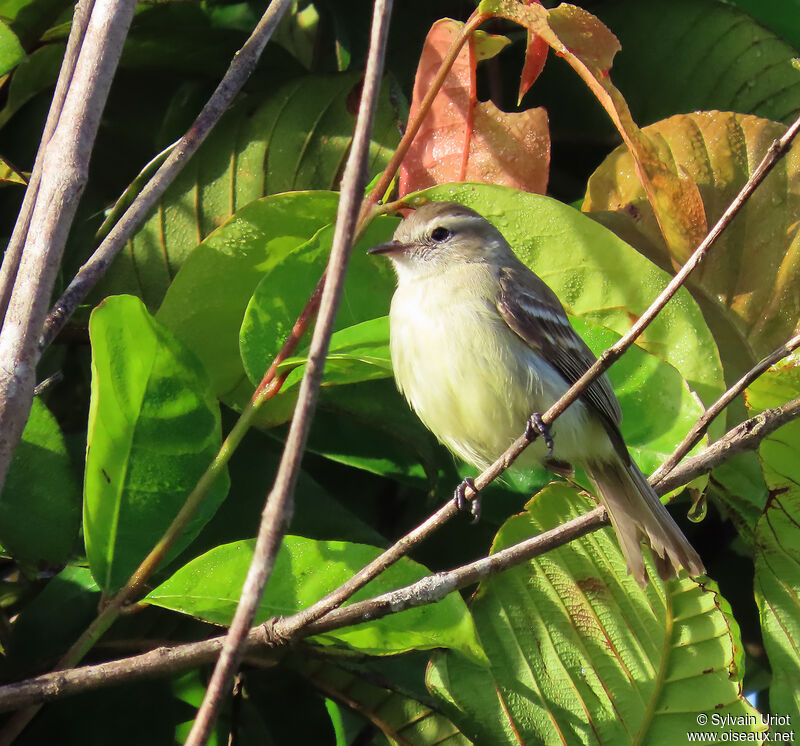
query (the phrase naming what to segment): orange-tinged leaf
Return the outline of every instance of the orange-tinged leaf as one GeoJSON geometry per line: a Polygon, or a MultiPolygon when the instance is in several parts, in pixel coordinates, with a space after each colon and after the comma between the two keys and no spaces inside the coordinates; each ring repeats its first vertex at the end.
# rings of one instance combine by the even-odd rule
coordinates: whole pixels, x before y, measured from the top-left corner
{"type": "MultiPolygon", "coordinates": [[[[401,195],[447,180],[460,181],[465,170],[468,151],[467,145],[472,128],[472,111],[476,98],[475,72],[476,64],[473,43],[468,43],[462,49],[451,68],[404,160],[400,170],[399,189],[401,195]]],[[[447,50],[459,35],[463,24],[449,19],[441,19],[434,24],[428,34],[418,65],[409,117],[413,118],[419,109],[420,104],[439,68],[447,50]]]]}
{"type": "MultiPolygon", "coordinates": [[[[733,337],[745,341],[750,358],[739,362],[739,367],[750,364],[786,340],[798,326],[800,308],[800,148],[796,143],[743,208],[701,265],[689,278],[690,289],[705,305],[717,308],[716,316],[732,326],[733,337]]],[[[758,117],[726,112],[699,112],[671,117],[644,128],[644,132],[658,147],[660,157],[693,180],[702,196],[706,221],[711,225],[718,219],[764,155],[770,144],[786,130],[784,125],[758,117]]],[[[661,266],[672,269],[681,265],[684,259],[665,243],[641,186],[633,177],[635,166],[629,153],[619,147],[601,164],[589,180],[583,210],[598,219],[661,266]]]]}
{"type": "Polygon", "coordinates": [[[550,152],[548,119],[546,110],[540,107],[517,113],[507,113],[498,109],[492,101],[476,104],[474,111],[473,130],[466,173],[462,180],[482,182],[514,187],[523,191],[544,194],[547,188],[550,152]]]}
{"type": "Polygon", "coordinates": [[[542,72],[546,61],[548,50],[548,43],[538,35],[529,30],[528,33],[525,60],[520,78],[520,83],[517,103],[519,104],[524,96],[542,72]]]}
{"type": "Polygon", "coordinates": [[[516,0],[482,0],[479,11],[513,20],[541,37],[570,64],[590,89],[609,115],[634,159],[635,169],[650,203],[664,239],[676,256],[687,257],[707,233],[702,202],[697,186],[688,176],[660,160],[657,147],[635,124],[625,99],[610,80],[609,70],[620,45],[613,33],[597,18],[581,8],[565,3],[550,11],[537,4],[524,4],[516,0]]]}
{"type": "MultiPolygon", "coordinates": [[[[505,39],[480,33],[475,35],[458,55],[401,166],[399,187],[400,195],[449,181],[481,181],[510,186],[527,191],[542,193],[546,190],[549,164],[549,133],[546,112],[538,109],[517,113],[502,112],[490,102],[477,103],[475,77],[477,60],[496,54],[505,44],[505,39]]],[[[415,115],[447,51],[462,31],[463,24],[446,18],[435,23],[427,37],[416,75],[410,118],[415,115]]]]}
{"type": "MultiPolygon", "coordinates": [[[[519,104],[525,94],[530,88],[539,76],[543,69],[545,64],[549,47],[546,41],[536,33],[528,29],[527,34],[527,40],[525,60],[520,78],[520,83],[517,103],[519,104]]],[[[541,4],[539,0],[527,0],[531,3],[541,4]]]]}

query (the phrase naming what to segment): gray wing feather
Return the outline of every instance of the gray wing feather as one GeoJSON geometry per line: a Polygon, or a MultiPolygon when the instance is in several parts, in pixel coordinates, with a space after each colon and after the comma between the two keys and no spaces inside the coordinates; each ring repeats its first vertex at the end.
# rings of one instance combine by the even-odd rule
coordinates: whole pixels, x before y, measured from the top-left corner
{"type": "MultiPolygon", "coordinates": [[[[571,326],[560,302],[550,288],[523,264],[518,268],[504,268],[499,276],[500,292],[497,302],[498,311],[511,329],[556,369],[569,385],[577,381],[596,360],[595,356],[571,326]]],[[[581,397],[600,417],[614,444],[627,463],[629,457],[618,429],[622,414],[607,375],[601,375],[588,388],[581,397]]]]}

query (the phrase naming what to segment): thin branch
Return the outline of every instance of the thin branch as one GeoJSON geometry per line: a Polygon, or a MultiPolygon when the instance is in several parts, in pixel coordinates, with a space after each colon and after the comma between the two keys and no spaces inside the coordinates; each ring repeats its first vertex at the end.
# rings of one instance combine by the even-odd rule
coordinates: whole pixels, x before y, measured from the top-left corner
{"type": "Polygon", "coordinates": [[[5,316],[18,270],[24,244],[27,238],[32,212],[35,205],[41,178],[45,151],[60,118],[66,96],[74,74],[75,67],[94,5],[96,0],[83,0],[76,5],[65,52],[53,97],[23,201],[0,268],[0,327],[5,316]]]}
{"type": "MultiPolygon", "coordinates": [[[[4,482],[10,460],[30,411],[34,385],[35,368],[39,358],[38,340],[66,241],[88,174],[88,166],[97,129],[135,6],[134,0],[115,2],[104,0],[94,4],[77,61],[66,92],[61,112],[52,134],[40,155],[41,173],[20,259],[0,338],[0,490],[4,482]]],[[[21,234],[25,215],[20,215],[21,234]]]]}
{"type": "Polygon", "coordinates": [[[78,306],[103,275],[131,235],[199,147],[230,105],[254,69],[268,40],[291,0],[272,0],[250,37],[236,54],[220,83],[187,132],[179,141],[161,166],[76,275],[49,314],[43,328],[40,344],[41,350],[49,345],[78,306]]]}
{"type": "Polygon", "coordinates": [[[800,397],[779,407],[767,410],[739,424],[701,453],[684,461],[661,479],[655,488],[658,493],[663,495],[709,472],[738,453],[753,450],[758,447],[762,439],[783,425],[800,416],[800,397]]]}
{"type": "MultiPolygon", "coordinates": [[[[607,524],[604,508],[597,508],[581,516],[491,556],[457,569],[425,578],[408,587],[332,611],[301,629],[292,620],[303,615],[302,611],[290,617],[270,620],[250,630],[247,636],[246,651],[268,650],[302,638],[366,621],[400,610],[397,605],[421,605],[413,601],[435,602],[442,596],[444,587],[453,590],[468,586],[488,576],[576,539],[607,524]],[[286,633],[288,629],[297,630],[290,636],[286,633]]],[[[224,636],[204,641],[158,648],[149,652],[105,663],[50,673],[0,687],[0,712],[90,691],[101,687],[169,675],[210,663],[219,655],[224,636]]],[[[800,398],[777,408],[767,410],[734,428],[712,446],[686,462],[690,468],[679,467],[655,489],[662,495],[715,468],[736,453],[757,448],[763,438],[783,425],[800,416],[800,398]]]]}
{"type": "Polygon", "coordinates": [[[59,370],[43,380],[34,387],[33,396],[38,397],[45,393],[48,389],[64,380],[64,376],[63,371],[59,370]]]}
{"type": "Polygon", "coordinates": [[[317,322],[312,337],[307,367],[299,390],[297,403],[276,477],[263,512],[252,560],[235,613],[214,671],[185,746],[202,746],[207,742],[219,708],[243,655],[245,642],[293,510],[293,496],[302,457],[321,382],[336,313],[341,298],[345,275],[355,234],[365,186],[370,139],[384,62],[392,0],[375,0],[367,64],[353,140],[343,178],[332,245],[317,322]]]}
{"type": "Polygon", "coordinates": [[[670,472],[675,468],[704,435],[713,420],[756,379],[773,365],[783,359],[800,346],[800,333],[776,349],[752,368],[732,386],[710,407],[702,415],[670,456],[650,477],[651,484],[656,485],[670,472]]]}
{"type": "Polygon", "coordinates": [[[414,118],[410,120],[399,144],[377,183],[365,200],[363,216],[376,202],[383,199],[411,144],[429,111],[461,49],[470,38],[472,34],[491,15],[484,13],[480,13],[476,10],[469,18],[443,58],[440,67],[429,88],[422,100],[414,118]]]}
{"type": "MultiPolygon", "coordinates": [[[[141,589],[179,536],[214,482],[227,463],[249,427],[259,402],[251,402],[224,441],[218,453],[204,473],[165,533],[122,588],[109,600],[100,613],[56,665],[60,669],[75,666],[117,618],[125,605],[139,595],[141,589]]],[[[225,76],[187,134],[173,148],[171,155],[175,156],[175,150],[182,147],[182,155],[174,160],[171,166],[166,161],[148,183],[151,197],[160,188],[162,192],[197,148],[224,111],[224,107],[240,89],[254,67],[278,20],[287,6],[282,0],[273,0],[246,43],[234,59],[225,76]]],[[[122,220],[133,220],[132,214],[141,206],[141,194],[124,215],[122,220]]],[[[118,223],[99,247],[104,247],[118,228],[118,223]]],[[[45,346],[59,330],[51,325],[51,336],[44,341],[45,346]]],[[[67,314],[58,323],[63,324],[67,314]]],[[[131,230],[136,226],[129,222],[131,230]]],[[[90,262],[99,257],[95,254],[90,262]]]]}
{"type": "MultiPolygon", "coordinates": [[[[1,490],[15,448],[29,415],[33,397],[36,367],[39,357],[38,339],[59,268],[64,246],[88,176],[88,167],[97,130],[136,4],[135,0],[98,0],[93,6],[74,67],[66,89],[60,113],[40,156],[41,174],[31,210],[23,247],[0,337],[0,486],[1,490]]],[[[0,743],[9,744],[36,713],[35,709],[19,713],[5,727],[0,735],[0,743]]],[[[48,126],[53,124],[54,114],[48,120],[48,126]]]]}
{"type": "MultiPolygon", "coordinates": [[[[410,608],[437,602],[453,591],[473,584],[533,557],[540,555],[607,524],[604,508],[597,508],[564,524],[490,556],[456,569],[424,578],[409,586],[334,611],[299,631],[295,640],[378,618],[410,608]]],[[[0,711],[15,709],[36,702],[40,703],[85,692],[105,686],[119,684],[171,674],[212,662],[220,653],[225,637],[218,637],[206,641],[156,649],[150,652],[116,661],[46,674],[21,682],[0,687],[0,711]]],[[[245,639],[247,653],[258,649],[269,650],[282,643],[284,638],[270,634],[276,623],[274,619],[249,631],[245,639]]]]}

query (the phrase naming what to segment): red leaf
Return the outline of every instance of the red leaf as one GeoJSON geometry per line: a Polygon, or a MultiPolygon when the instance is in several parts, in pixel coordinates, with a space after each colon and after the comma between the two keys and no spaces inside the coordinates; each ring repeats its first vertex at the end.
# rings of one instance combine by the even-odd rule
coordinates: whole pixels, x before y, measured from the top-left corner
{"type": "MultiPolygon", "coordinates": [[[[462,49],[455,61],[406,155],[400,170],[399,192],[401,197],[410,192],[444,181],[462,181],[465,173],[472,127],[472,112],[476,97],[476,84],[475,80],[476,62],[471,40],[462,49]]],[[[459,34],[463,25],[451,19],[441,19],[434,24],[428,33],[417,70],[409,118],[413,117],[438,70],[447,51],[459,34]]]]}
{"type": "MultiPolygon", "coordinates": [[[[520,78],[520,83],[518,97],[518,104],[539,76],[543,69],[545,64],[549,48],[549,46],[545,40],[530,29],[527,30],[527,43],[525,60],[520,78]]],[[[530,0],[525,4],[530,4],[534,3],[541,4],[540,0],[530,0]]]]}
{"type": "MultiPolygon", "coordinates": [[[[540,108],[518,113],[503,113],[490,102],[477,103],[475,77],[477,62],[474,43],[471,39],[458,56],[408,152],[400,169],[399,191],[401,197],[408,193],[441,183],[455,181],[477,181],[506,185],[532,192],[545,193],[548,177],[550,145],[546,112],[540,108]]],[[[416,76],[410,116],[414,116],[449,47],[460,33],[464,25],[445,18],[434,24],[426,39],[416,76]]]]}

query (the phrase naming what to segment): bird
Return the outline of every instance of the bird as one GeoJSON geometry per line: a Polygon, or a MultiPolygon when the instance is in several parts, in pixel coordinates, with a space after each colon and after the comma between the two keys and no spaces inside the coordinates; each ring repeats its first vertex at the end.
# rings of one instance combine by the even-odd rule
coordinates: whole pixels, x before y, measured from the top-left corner
{"type": "MultiPolygon", "coordinates": [[[[420,206],[401,220],[390,241],[370,248],[369,253],[390,259],[398,281],[390,305],[390,354],[397,387],[424,425],[454,454],[478,469],[485,469],[527,428],[540,434],[518,459],[517,466],[539,462],[559,473],[577,462],[584,468],[608,514],[630,573],[643,588],[649,581],[642,554],[642,542],[651,547],[659,576],[667,580],[684,568],[693,577],[705,574],[704,564],[627,451],[620,429],[622,412],[607,375],[600,375],[551,426],[545,426],[540,417],[597,359],[572,327],[557,295],[517,257],[500,231],[479,213],[459,203],[433,201],[420,206]]],[[[462,502],[467,479],[455,492],[462,502]]]]}

